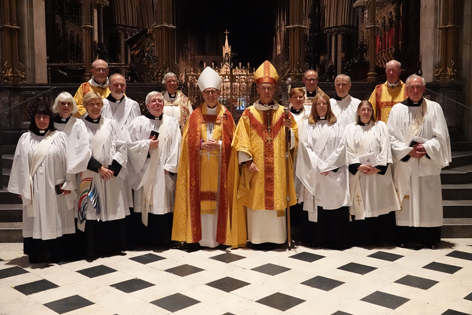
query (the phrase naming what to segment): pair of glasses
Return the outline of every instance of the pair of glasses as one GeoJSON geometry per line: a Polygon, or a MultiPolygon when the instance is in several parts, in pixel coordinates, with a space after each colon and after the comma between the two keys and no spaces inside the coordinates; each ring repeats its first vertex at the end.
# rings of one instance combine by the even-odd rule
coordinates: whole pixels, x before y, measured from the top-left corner
{"type": "Polygon", "coordinates": [[[95,71],[100,72],[104,72],[108,71],[108,68],[94,68],[95,71]]]}
{"type": "Polygon", "coordinates": [[[35,119],[38,120],[49,120],[50,118],[50,116],[46,115],[35,115],[35,119]]]}

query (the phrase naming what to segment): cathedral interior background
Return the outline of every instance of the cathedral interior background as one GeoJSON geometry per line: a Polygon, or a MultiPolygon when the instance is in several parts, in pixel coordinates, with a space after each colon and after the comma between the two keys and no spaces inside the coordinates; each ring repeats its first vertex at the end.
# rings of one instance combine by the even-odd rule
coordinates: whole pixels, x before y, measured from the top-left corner
{"type": "Polygon", "coordinates": [[[27,105],[39,100],[52,103],[54,96],[64,90],[74,94],[80,83],[91,78],[90,65],[97,57],[109,61],[110,73],[119,72],[125,75],[129,83],[127,93],[144,107],[144,97],[151,90],[164,90],[161,81],[164,74],[170,70],[178,75],[181,88],[197,107],[203,101],[195,83],[204,66],[212,66],[219,72],[224,82],[221,100],[238,118],[241,111],[257,98],[252,73],[266,58],[275,65],[280,75],[279,100],[286,101],[288,77],[292,82],[301,81],[303,72],[312,67],[319,71],[320,87],[334,97],[333,81],[336,74],[347,73],[353,80],[352,95],[364,99],[368,98],[375,84],[385,81],[384,64],[391,59],[400,60],[403,70],[401,80],[414,73],[423,75],[427,81],[427,97],[437,101],[443,106],[454,141],[470,140],[472,136],[470,103],[471,97],[471,34],[462,30],[471,30],[470,18],[472,10],[470,1],[454,0],[334,0],[261,0],[256,2],[248,0],[213,1],[157,0],[0,0],[0,62],[2,69],[0,80],[0,93],[1,129],[3,143],[14,144],[25,127],[27,105]]]}

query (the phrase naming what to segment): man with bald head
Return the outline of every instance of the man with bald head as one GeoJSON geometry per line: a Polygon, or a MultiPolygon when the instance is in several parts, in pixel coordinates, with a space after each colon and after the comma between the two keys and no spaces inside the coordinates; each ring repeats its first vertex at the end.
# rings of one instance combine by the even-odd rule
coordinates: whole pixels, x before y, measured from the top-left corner
{"type": "Polygon", "coordinates": [[[92,64],[92,70],[91,68],[92,77],[89,81],[85,82],[80,86],[75,95],[74,98],[77,104],[78,112],[73,116],[80,117],[87,112],[83,106],[83,98],[86,93],[93,91],[99,94],[102,98],[106,98],[110,94],[108,78],[109,70],[107,62],[101,59],[96,59],[92,64]]]}
{"type": "Polygon", "coordinates": [[[351,123],[356,122],[357,116],[357,110],[360,100],[351,96],[349,92],[351,88],[351,81],[350,77],[344,74],[339,74],[335,79],[335,84],[336,96],[330,99],[331,109],[335,115],[337,119],[341,124],[344,128],[351,123]]]}
{"type": "Polygon", "coordinates": [[[399,78],[402,71],[400,61],[392,60],[387,62],[385,68],[387,80],[384,84],[377,85],[371,95],[369,100],[373,106],[377,119],[387,123],[390,111],[394,105],[403,101],[408,98],[408,95],[403,82],[399,78]]]}
{"type": "Polygon", "coordinates": [[[319,79],[318,74],[318,72],[312,69],[308,69],[304,74],[303,78],[303,82],[305,86],[305,102],[304,106],[308,112],[310,112],[313,100],[316,95],[321,93],[325,94],[318,86],[319,79]]]}

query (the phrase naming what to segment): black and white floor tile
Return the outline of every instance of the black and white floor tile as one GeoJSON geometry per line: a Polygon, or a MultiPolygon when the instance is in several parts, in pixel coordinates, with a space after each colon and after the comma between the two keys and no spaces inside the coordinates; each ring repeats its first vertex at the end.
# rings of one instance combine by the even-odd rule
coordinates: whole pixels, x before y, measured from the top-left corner
{"type": "Polygon", "coordinates": [[[413,250],[402,248],[353,248],[341,251],[309,248],[301,246],[291,250],[260,251],[249,249],[225,250],[201,250],[189,253],[174,249],[157,252],[149,251],[129,251],[126,255],[101,258],[91,262],[80,261],[48,265],[29,265],[27,258],[22,252],[22,244],[0,244],[0,315],[91,314],[109,315],[118,314],[216,314],[220,315],[273,314],[325,314],[329,315],[380,314],[404,314],[451,315],[472,314],[472,239],[445,239],[437,250],[413,250]]]}

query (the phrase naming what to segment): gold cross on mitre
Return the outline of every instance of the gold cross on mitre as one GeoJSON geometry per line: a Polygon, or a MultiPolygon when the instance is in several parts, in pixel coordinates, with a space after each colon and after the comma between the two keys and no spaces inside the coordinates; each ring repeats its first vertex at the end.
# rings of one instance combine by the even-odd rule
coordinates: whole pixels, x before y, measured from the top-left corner
{"type": "Polygon", "coordinates": [[[361,201],[361,196],[358,195],[358,194],[354,197],[357,199],[358,205],[360,205],[361,201]]]}

